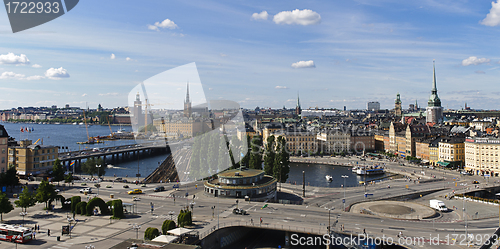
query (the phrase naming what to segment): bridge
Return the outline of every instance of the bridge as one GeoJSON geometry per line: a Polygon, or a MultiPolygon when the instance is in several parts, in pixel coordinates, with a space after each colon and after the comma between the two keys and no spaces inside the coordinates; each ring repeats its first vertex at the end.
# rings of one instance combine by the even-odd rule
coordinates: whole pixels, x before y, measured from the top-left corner
{"type": "Polygon", "coordinates": [[[82,160],[86,160],[93,157],[102,159],[106,163],[114,164],[123,161],[128,161],[140,158],[150,157],[152,156],[170,153],[170,147],[158,142],[151,142],[151,143],[117,146],[95,149],[66,152],[59,153],[58,157],[59,159],[65,167],[69,166],[71,162],[75,161],[75,167],[81,166],[82,160]]]}

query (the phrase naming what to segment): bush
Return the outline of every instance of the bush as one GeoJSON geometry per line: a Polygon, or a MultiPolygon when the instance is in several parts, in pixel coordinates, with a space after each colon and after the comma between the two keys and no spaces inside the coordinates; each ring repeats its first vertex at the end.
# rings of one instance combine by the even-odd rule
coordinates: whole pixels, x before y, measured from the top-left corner
{"type": "Polygon", "coordinates": [[[74,196],[70,198],[71,200],[71,212],[74,213],[77,209],[76,207],[79,202],[81,202],[81,197],[79,196],[74,196]]]}
{"type": "Polygon", "coordinates": [[[79,202],[76,206],[76,214],[86,215],[86,209],[87,203],[83,201],[84,202],[79,202]]]}
{"type": "Polygon", "coordinates": [[[162,228],[162,234],[167,234],[167,231],[171,230],[177,227],[176,226],[176,225],[174,221],[172,220],[165,220],[163,223],[161,230],[162,228]]]}
{"type": "Polygon", "coordinates": [[[159,230],[157,228],[149,227],[148,227],[145,232],[144,237],[144,239],[149,240],[151,240],[159,236],[159,230]]]}
{"type": "Polygon", "coordinates": [[[100,211],[101,211],[101,214],[105,215],[110,214],[110,212],[108,206],[101,198],[96,197],[92,199],[89,202],[86,207],[86,211],[87,215],[91,215],[92,214],[95,207],[98,206],[100,211]]]}
{"type": "Polygon", "coordinates": [[[125,218],[125,216],[123,212],[123,208],[122,201],[119,199],[115,200],[113,200],[113,218],[118,219],[125,218]]]}
{"type": "Polygon", "coordinates": [[[192,218],[191,211],[185,210],[181,210],[178,216],[178,226],[181,227],[192,225],[192,218]]]}

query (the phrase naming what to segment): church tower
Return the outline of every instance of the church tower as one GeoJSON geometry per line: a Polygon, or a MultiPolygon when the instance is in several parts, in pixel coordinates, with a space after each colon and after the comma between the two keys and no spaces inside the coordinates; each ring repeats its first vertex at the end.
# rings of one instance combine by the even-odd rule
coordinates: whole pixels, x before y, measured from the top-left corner
{"type": "Polygon", "coordinates": [[[433,85],[428,103],[428,107],[426,109],[426,122],[429,123],[442,123],[443,121],[443,109],[441,106],[441,102],[437,92],[436,79],[435,67],[435,63],[433,60],[433,85]]]}
{"type": "Polygon", "coordinates": [[[296,115],[300,115],[301,113],[301,109],[299,97],[299,93],[297,96],[297,103],[295,113],[296,115]]]}
{"type": "Polygon", "coordinates": [[[184,102],[184,117],[191,117],[192,112],[190,99],[189,96],[189,83],[187,83],[187,89],[186,98],[184,102]]]}
{"type": "Polygon", "coordinates": [[[397,92],[397,97],[395,101],[395,107],[394,112],[395,116],[402,116],[402,102],[400,98],[400,94],[398,93],[397,92]]]}
{"type": "Polygon", "coordinates": [[[133,117],[132,124],[136,124],[139,127],[143,125],[143,121],[142,123],[141,120],[145,120],[140,118],[142,115],[142,103],[140,99],[140,95],[139,92],[137,92],[135,102],[134,100],[133,117]]]}

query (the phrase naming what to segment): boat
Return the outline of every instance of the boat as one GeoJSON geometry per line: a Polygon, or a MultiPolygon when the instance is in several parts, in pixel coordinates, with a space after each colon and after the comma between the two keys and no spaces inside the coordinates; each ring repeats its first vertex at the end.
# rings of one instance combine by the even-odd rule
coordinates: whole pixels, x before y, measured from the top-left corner
{"type": "Polygon", "coordinates": [[[331,182],[333,179],[333,177],[329,175],[326,175],[325,177],[327,181],[331,182]]]}
{"type": "Polygon", "coordinates": [[[355,173],[356,173],[359,167],[356,166],[352,168],[352,172],[355,173]]]}
{"type": "Polygon", "coordinates": [[[379,167],[378,165],[376,166],[369,166],[371,167],[366,166],[360,167],[356,170],[356,174],[361,175],[374,175],[383,174],[385,173],[385,169],[383,167],[379,167]]]}

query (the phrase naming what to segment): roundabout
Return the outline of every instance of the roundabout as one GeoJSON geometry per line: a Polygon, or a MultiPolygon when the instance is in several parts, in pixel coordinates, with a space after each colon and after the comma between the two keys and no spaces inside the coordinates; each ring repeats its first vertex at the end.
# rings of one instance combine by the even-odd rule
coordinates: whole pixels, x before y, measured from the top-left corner
{"type": "Polygon", "coordinates": [[[364,202],[355,204],[351,207],[350,212],[356,213],[373,215],[381,217],[400,219],[408,219],[417,220],[435,217],[436,215],[436,211],[429,207],[420,204],[408,202],[390,201],[373,201],[369,202],[364,202]]]}

